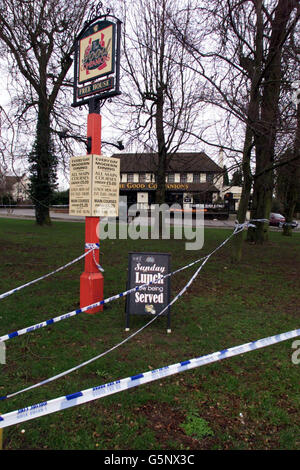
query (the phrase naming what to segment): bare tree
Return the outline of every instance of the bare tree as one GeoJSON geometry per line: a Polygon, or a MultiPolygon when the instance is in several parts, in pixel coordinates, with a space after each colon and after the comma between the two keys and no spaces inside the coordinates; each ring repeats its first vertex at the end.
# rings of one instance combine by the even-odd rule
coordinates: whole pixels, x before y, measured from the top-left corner
{"type": "MultiPolygon", "coordinates": [[[[128,142],[138,143],[148,151],[158,153],[158,161],[156,175],[157,180],[156,203],[163,203],[165,199],[165,181],[166,169],[172,156],[191,137],[187,130],[192,130],[197,116],[198,81],[193,71],[185,66],[187,60],[185,48],[174,37],[171,33],[170,26],[172,19],[177,15],[178,11],[172,0],[138,0],[132,5],[124,7],[122,17],[124,22],[123,69],[122,95],[119,101],[122,106],[122,112],[128,112],[128,120],[124,130],[128,142]]],[[[188,13],[181,17],[186,29],[189,27],[190,18],[188,13]]]]}
{"type": "Polygon", "coordinates": [[[283,210],[286,222],[283,227],[283,235],[290,236],[292,235],[292,222],[297,201],[300,196],[300,104],[296,101],[296,126],[293,145],[285,151],[281,159],[278,164],[282,164],[277,168],[276,193],[277,197],[283,205],[283,210]]]}
{"type": "MultiPolygon", "coordinates": [[[[226,112],[226,119],[239,123],[238,128],[243,127],[241,167],[243,171],[243,190],[237,218],[240,223],[244,222],[247,210],[251,188],[254,183],[254,207],[252,213],[253,218],[265,219],[269,216],[273,185],[273,172],[275,160],[275,145],[279,122],[279,99],[283,82],[282,53],[299,20],[299,3],[293,0],[272,0],[268,2],[261,0],[211,0],[194,7],[194,23],[186,35],[175,21],[173,26],[176,37],[180,39],[194,59],[194,68],[198,67],[198,72],[207,82],[202,98],[226,112]]],[[[249,238],[257,242],[263,242],[267,235],[267,224],[260,223],[256,230],[248,230],[249,238]]],[[[236,240],[236,259],[241,257],[242,234],[236,240]]]]}
{"type": "Polygon", "coordinates": [[[9,64],[8,72],[15,81],[16,92],[14,104],[15,108],[14,120],[25,133],[31,134],[31,144],[34,149],[34,157],[31,167],[32,178],[31,193],[35,206],[37,224],[50,224],[49,208],[51,193],[54,182],[56,159],[52,136],[55,125],[55,118],[65,115],[62,109],[65,105],[62,92],[64,86],[70,84],[67,80],[67,74],[72,63],[73,44],[76,34],[82,26],[84,17],[91,1],[85,0],[26,0],[2,0],[0,11],[0,44],[2,56],[6,58],[9,64]]]}
{"type": "MultiPolygon", "coordinates": [[[[300,17],[300,11],[299,2],[292,0],[279,0],[274,10],[270,31],[267,43],[267,50],[264,55],[264,61],[261,79],[261,93],[260,114],[259,119],[255,124],[256,173],[253,192],[253,204],[252,213],[254,218],[261,219],[268,219],[271,208],[274,185],[274,171],[264,171],[271,166],[275,160],[275,146],[279,120],[279,100],[282,87],[282,55],[284,46],[289,36],[294,29],[300,17]],[[292,13],[296,10],[296,14],[292,13]]],[[[267,224],[259,223],[257,229],[248,231],[248,240],[262,243],[267,237],[267,224]]]]}

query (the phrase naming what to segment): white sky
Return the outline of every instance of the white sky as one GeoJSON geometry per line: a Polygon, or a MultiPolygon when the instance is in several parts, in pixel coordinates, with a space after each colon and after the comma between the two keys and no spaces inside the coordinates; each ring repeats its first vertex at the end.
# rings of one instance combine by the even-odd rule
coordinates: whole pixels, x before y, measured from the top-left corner
{"type": "MultiPolygon", "coordinates": [[[[213,125],[205,135],[206,140],[220,144],[220,139],[218,136],[222,134],[222,115],[221,111],[215,108],[211,108],[202,115],[198,115],[197,120],[200,126],[207,126],[209,122],[213,125]]],[[[112,102],[105,105],[102,114],[102,140],[115,143],[122,138],[119,133],[114,129],[114,115],[113,111],[114,105],[114,98],[112,98],[112,102]]],[[[9,95],[7,89],[7,63],[1,65],[0,61],[0,105],[6,109],[9,101],[9,95]]],[[[192,148],[187,144],[180,149],[182,151],[205,151],[218,164],[218,149],[205,144],[199,141],[198,145],[192,148]]],[[[27,159],[23,158],[14,161],[10,166],[12,171],[20,174],[26,171],[27,163],[27,159]]],[[[84,128],[83,132],[84,136],[86,132],[86,126],[88,110],[85,106],[81,112],[78,107],[74,109],[78,111],[78,119],[81,121],[84,128]]],[[[68,178],[65,177],[64,172],[60,170],[58,173],[59,189],[66,189],[68,186],[68,178]]],[[[81,155],[86,153],[85,146],[78,144],[72,139],[72,147],[74,144],[74,155],[81,155]]],[[[102,154],[109,155],[119,152],[114,146],[102,146],[102,154]]],[[[27,137],[24,141],[24,150],[26,149],[27,137]]],[[[125,152],[134,150],[125,148],[125,152]]],[[[126,115],[124,112],[124,119],[126,119],[126,115]]],[[[71,75],[74,70],[70,70],[71,75]]],[[[71,100],[70,102],[70,110],[71,108],[71,100]]],[[[225,164],[227,163],[225,159],[225,164]]],[[[122,82],[121,89],[122,91],[122,82]]]]}

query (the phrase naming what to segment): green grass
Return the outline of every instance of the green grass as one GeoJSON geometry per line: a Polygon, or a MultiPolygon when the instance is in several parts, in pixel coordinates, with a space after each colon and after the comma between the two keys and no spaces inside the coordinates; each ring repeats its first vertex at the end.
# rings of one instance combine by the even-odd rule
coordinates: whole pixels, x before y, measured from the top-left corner
{"type": "Polygon", "coordinates": [[[198,440],[200,440],[204,438],[209,436],[213,436],[214,434],[212,430],[206,421],[202,418],[198,416],[196,411],[196,413],[187,414],[186,421],[181,425],[187,435],[195,438],[198,440]]]}
{"type": "MultiPolygon", "coordinates": [[[[292,364],[292,340],[179,374],[92,402],[4,429],[4,449],[91,449],[95,450],[234,449],[300,449],[299,428],[299,365],[292,364]]],[[[171,334],[166,334],[167,318],[159,318],[141,333],[116,350],[91,364],[63,378],[0,403],[0,412],[5,413],[30,405],[146,371],[272,335],[299,328],[299,283],[300,234],[295,232],[291,238],[284,237],[278,232],[270,232],[270,241],[263,246],[245,244],[243,260],[238,264],[231,264],[231,242],[227,244],[210,259],[189,289],[172,307],[171,334]]],[[[105,351],[126,338],[124,300],[119,298],[101,313],[95,315],[83,314],[6,342],[7,363],[0,366],[0,395],[12,393],[68,369],[105,351]]],[[[84,225],[79,223],[54,222],[52,228],[42,228],[27,220],[0,219],[0,255],[1,293],[49,272],[82,254],[84,245],[84,225]]],[[[71,311],[79,306],[79,278],[85,262],[81,261],[63,271],[0,301],[0,336],[71,311]]],[[[128,251],[147,251],[170,252],[173,270],[212,251],[231,232],[220,229],[206,229],[204,248],[200,252],[184,251],[184,240],[104,240],[101,244],[101,263],[104,268],[104,297],[126,290],[128,251]]],[[[172,277],[172,298],[185,284],[196,270],[196,266],[172,277]]],[[[150,319],[146,316],[131,316],[131,334],[150,319]]]]}

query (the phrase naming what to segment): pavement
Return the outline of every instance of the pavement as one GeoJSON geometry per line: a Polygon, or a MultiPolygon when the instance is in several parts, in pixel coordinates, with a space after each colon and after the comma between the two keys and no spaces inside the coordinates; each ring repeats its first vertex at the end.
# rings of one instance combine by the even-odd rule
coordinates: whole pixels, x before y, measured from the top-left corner
{"type": "MultiPolygon", "coordinates": [[[[24,208],[11,208],[13,209],[0,208],[0,217],[7,218],[33,219],[35,219],[35,213],[34,209],[24,208]]],[[[86,217],[82,217],[70,216],[69,214],[55,211],[50,211],[50,215],[51,219],[55,220],[59,220],[73,222],[84,222],[86,217]]]]}
{"type": "MultiPolygon", "coordinates": [[[[35,220],[35,214],[34,209],[28,208],[14,208],[12,209],[0,208],[0,218],[12,218],[29,219],[35,220]]],[[[235,222],[236,218],[234,214],[231,214],[228,220],[204,219],[204,227],[227,228],[232,228],[235,226],[235,222]]],[[[69,222],[78,222],[85,223],[85,217],[75,216],[53,210],[54,211],[50,211],[50,216],[52,220],[57,220],[69,222]]],[[[148,225],[148,218],[141,218],[141,225],[148,225]]],[[[271,230],[279,231],[283,229],[275,227],[270,227],[271,230]]],[[[298,227],[294,231],[300,232],[300,220],[298,220],[298,227]]],[[[191,226],[191,221],[187,220],[187,224],[191,226]]],[[[193,226],[195,225],[195,221],[193,219],[193,226]]]]}
{"type": "MultiPolygon", "coordinates": [[[[35,219],[35,214],[34,209],[20,208],[16,208],[10,209],[0,208],[0,217],[5,218],[35,219]]],[[[57,220],[71,222],[85,222],[85,217],[75,216],[60,212],[50,211],[50,216],[52,220],[57,220]]],[[[235,218],[232,218],[232,220],[205,220],[205,226],[219,227],[223,227],[232,228],[235,224],[235,218]]],[[[140,221],[141,225],[148,225],[148,219],[145,217],[141,217],[139,221],[140,221]]],[[[187,224],[190,225],[192,221],[186,220],[187,224]]],[[[192,224],[195,225],[195,219],[192,224]]],[[[103,221],[108,219],[102,218],[103,221]]],[[[199,220],[197,225],[200,224],[199,220]]]]}

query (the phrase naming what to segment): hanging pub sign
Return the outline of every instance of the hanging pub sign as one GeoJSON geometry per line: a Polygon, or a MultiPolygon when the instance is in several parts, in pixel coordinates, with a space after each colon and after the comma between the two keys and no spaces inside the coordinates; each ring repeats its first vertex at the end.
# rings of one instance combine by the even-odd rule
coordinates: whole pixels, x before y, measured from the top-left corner
{"type": "MultiPolygon", "coordinates": [[[[130,289],[139,287],[139,289],[127,295],[126,304],[126,330],[129,331],[129,325],[130,315],[134,314],[141,315],[150,315],[155,316],[160,314],[170,303],[170,276],[166,277],[170,270],[170,254],[164,253],[129,253],[128,266],[128,272],[127,289],[130,289]]],[[[168,307],[162,315],[167,315],[167,332],[171,332],[170,325],[170,307],[168,307]]]]}
{"type": "Polygon", "coordinates": [[[77,37],[75,43],[74,74],[73,107],[80,106],[88,103],[91,98],[96,98],[100,100],[120,94],[119,87],[120,65],[120,45],[121,21],[111,15],[102,15],[86,23],[85,27],[77,37]]]}

